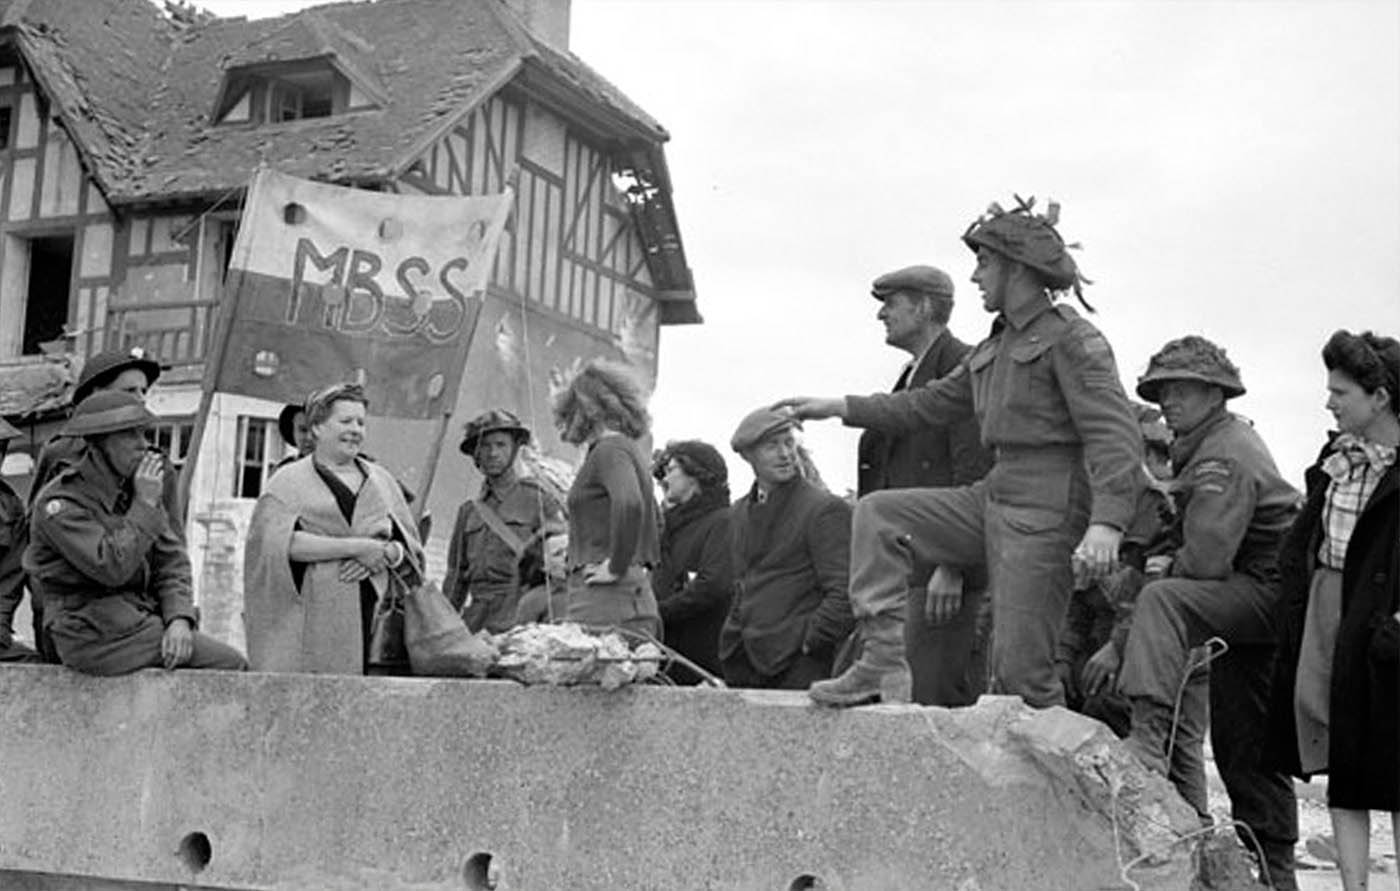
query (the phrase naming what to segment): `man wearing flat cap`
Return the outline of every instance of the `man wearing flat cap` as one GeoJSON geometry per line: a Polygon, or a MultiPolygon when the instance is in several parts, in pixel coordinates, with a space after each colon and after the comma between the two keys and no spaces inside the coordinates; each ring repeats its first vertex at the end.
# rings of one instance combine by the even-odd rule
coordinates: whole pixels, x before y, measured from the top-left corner
{"type": "Polygon", "coordinates": [[[1292,849],[1297,839],[1296,801],[1291,780],[1284,774],[1263,769],[1258,761],[1267,737],[1267,710],[1277,618],[1279,548],[1297,512],[1300,495],[1280,474],[1266,445],[1248,421],[1226,410],[1227,401],[1245,393],[1238,369],[1219,346],[1202,337],[1191,335],[1170,341],[1152,357],[1136,388],[1139,397],[1158,404],[1175,437],[1171,447],[1178,515],[1177,548],[1170,553],[1163,578],[1147,583],[1139,593],[1123,654],[1119,690],[1131,703],[1130,745],[1144,762],[1165,774],[1174,736],[1174,711],[1190,663],[1188,652],[1217,637],[1229,647],[1210,664],[1210,732],[1216,764],[1231,800],[1233,817],[1250,828],[1240,838],[1252,852],[1251,833],[1262,852],[1271,888],[1296,889],[1292,849]]]}
{"type": "Polygon", "coordinates": [[[93,394],[77,407],[63,434],[84,440],[83,458],[47,483],[34,500],[30,542],[23,558],[24,569],[43,586],[46,627],[62,664],[95,675],[120,675],[148,667],[243,670],[247,663],[238,651],[196,631],[190,565],[183,541],[175,534],[162,502],[164,456],[148,447],[144,433],[156,419],[136,394],[113,390],[93,394]]]}
{"type": "Polygon", "coordinates": [[[1116,565],[1118,548],[1145,481],[1136,419],[1124,393],[1110,346],[1099,331],[1059,298],[1066,292],[1080,293],[1083,280],[1055,226],[1059,206],[1051,202],[1046,214],[1033,213],[1034,201],[1019,201],[1010,213],[995,204],[969,227],[962,239],[978,258],[972,281],[981,289],[984,308],[996,315],[991,332],[951,373],[923,387],[898,393],[838,398],[796,397],[777,403],[799,418],[841,417],[848,425],[906,433],[975,417],[984,444],[995,449],[996,463],[986,478],[970,486],[875,492],[857,502],[852,529],[851,599],[863,640],[862,657],[841,677],[814,685],[808,693],[818,703],[845,707],[875,700],[908,701],[912,682],[904,653],[903,622],[914,563],[965,565],[987,560],[993,609],[992,675],[994,691],[1019,696],[1034,708],[1065,704],[1065,697],[1055,665],[1055,645],[1071,596],[1074,554],[1091,580],[1105,576],[1116,565]]]}
{"type": "Polygon", "coordinates": [[[526,588],[544,583],[542,539],[550,532],[562,532],[566,528],[559,502],[535,479],[519,476],[515,462],[521,447],[530,441],[531,433],[516,415],[504,409],[493,409],[476,416],[465,425],[460,451],[470,457],[484,478],[480,494],[460,505],[449,543],[447,575],[444,580],[444,592],[473,631],[505,632],[515,625],[521,595],[526,588]]]}
{"type": "Polygon", "coordinates": [[[755,484],[732,508],[730,535],[734,596],[720,636],[719,654],[726,682],[734,686],[782,689],[805,689],[813,682],[829,676],[836,648],[852,630],[854,622],[847,594],[850,539],[850,508],[845,502],[802,477],[795,432],[799,425],[790,415],[762,407],[743,418],[731,439],[731,447],[753,468],[755,484]]]}
{"type": "MultiPolygon", "coordinates": [[[[910,584],[904,626],[906,656],[912,673],[912,700],[923,705],[957,706],[971,704],[986,688],[986,620],[979,621],[985,605],[986,573],[982,562],[969,566],[942,566],[916,561],[910,584]]],[[[946,273],[932,266],[915,265],[882,275],[872,283],[871,294],[881,304],[876,317],[884,326],[886,343],[911,355],[894,386],[894,392],[918,388],[951,372],[972,348],[952,335],[947,326],[953,305],[954,285],[946,273]]],[[[979,430],[971,419],[905,434],[867,428],[861,435],[858,448],[858,496],[881,490],[969,485],[984,477],[993,462],[990,452],[981,446],[979,430]]]]}

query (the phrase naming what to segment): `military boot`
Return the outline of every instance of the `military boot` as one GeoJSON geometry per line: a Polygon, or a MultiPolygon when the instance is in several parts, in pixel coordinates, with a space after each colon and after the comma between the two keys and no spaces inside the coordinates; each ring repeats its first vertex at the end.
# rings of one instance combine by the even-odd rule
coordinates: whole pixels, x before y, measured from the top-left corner
{"type": "Polygon", "coordinates": [[[818,704],[836,707],[848,707],[877,702],[906,703],[912,699],[912,675],[904,658],[902,618],[876,617],[861,621],[861,633],[864,643],[860,657],[848,670],[838,677],[813,683],[809,689],[809,697],[818,704]]]}
{"type": "Polygon", "coordinates": [[[1168,775],[1169,764],[1166,752],[1171,733],[1172,717],[1171,709],[1144,697],[1134,697],[1132,701],[1131,728],[1126,747],[1150,770],[1164,777],[1168,775]]]}

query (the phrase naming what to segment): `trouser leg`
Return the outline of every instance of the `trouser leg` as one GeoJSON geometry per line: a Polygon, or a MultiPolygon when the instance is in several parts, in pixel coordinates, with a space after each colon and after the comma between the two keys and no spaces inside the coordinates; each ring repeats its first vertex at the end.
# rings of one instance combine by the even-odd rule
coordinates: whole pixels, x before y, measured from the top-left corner
{"type": "Polygon", "coordinates": [[[1200,666],[1192,670],[1181,690],[1180,704],[1177,712],[1174,732],[1169,740],[1168,755],[1168,777],[1181,795],[1204,820],[1209,818],[1208,795],[1205,765],[1204,744],[1208,723],[1210,671],[1203,663],[1204,650],[1193,650],[1193,656],[1199,654],[1202,658],[1193,658],[1192,662],[1200,666]]]}
{"type": "Polygon", "coordinates": [[[984,572],[965,572],[963,601],[959,612],[944,625],[930,626],[926,618],[924,590],[934,568],[921,563],[910,578],[904,627],[906,658],[912,674],[913,701],[923,705],[958,706],[972,704],[985,690],[986,664],[986,642],[980,638],[979,617],[986,597],[984,572]]]}
{"type": "Polygon", "coordinates": [[[191,657],[183,667],[194,669],[209,669],[235,671],[245,671],[248,667],[247,661],[243,654],[234,648],[206,634],[195,632],[193,636],[193,645],[191,657]]]}
{"type": "Polygon", "coordinates": [[[1064,691],[1054,667],[1056,647],[1072,592],[1070,553],[1084,530],[1083,518],[1072,512],[1019,508],[988,502],[986,517],[986,543],[993,610],[992,669],[994,692],[1018,695],[1028,704],[1036,708],[1065,704],[1064,691]]]}
{"type": "Polygon", "coordinates": [[[862,641],[862,652],[856,663],[838,678],[812,685],[812,699],[827,705],[854,705],[874,698],[909,699],[909,671],[905,660],[904,623],[910,576],[916,563],[964,565],[980,563],[983,552],[983,487],[979,484],[961,488],[892,490],[873,493],[857,502],[852,524],[850,598],[862,641]]]}
{"type": "MultiPolygon", "coordinates": [[[[1282,773],[1261,768],[1260,759],[1267,723],[1268,692],[1272,674],[1273,646],[1260,643],[1239,643],[1212,663],[1210,677],[1211,741],[1217,767],[1230,799],[1232,818],[1250,828],[1262,851],[1264,862],[1275,888],[1295,888],[1293,850],[1298,838],[1297,805],[1292,779],[1282,773]]],[[[1253,853],[1255,847],[1245,831],[1239,830],[1240,838],[1253,853]]]]}

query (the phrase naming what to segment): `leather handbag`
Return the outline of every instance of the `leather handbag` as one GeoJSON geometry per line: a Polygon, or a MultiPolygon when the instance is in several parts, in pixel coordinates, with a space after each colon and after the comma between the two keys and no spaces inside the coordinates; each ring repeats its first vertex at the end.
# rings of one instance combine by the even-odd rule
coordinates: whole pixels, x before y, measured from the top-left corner
{"type": "Polygon", "coordinates": [[[368,660],[368,673],[378,675],[406,675],[410,673],[411,662],[405,639],[405,600],[412,583],[398,570],[390,569],[388,587],[377,605],[371,624],[368,660]]]}

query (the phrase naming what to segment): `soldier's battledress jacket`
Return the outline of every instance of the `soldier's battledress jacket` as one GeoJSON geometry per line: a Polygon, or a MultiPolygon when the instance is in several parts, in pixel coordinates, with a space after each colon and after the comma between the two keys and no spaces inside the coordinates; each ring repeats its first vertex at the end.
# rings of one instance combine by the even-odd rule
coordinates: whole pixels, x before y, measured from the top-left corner
{"type": "Polygon", "coordinates": [[[1007,473],[1010,457],[1062,447],[1082,450],[1092,496],[1089,521],[1125,530],[1133,518],[1143,481],[1140,431],[1120,381],[1110,346],[1098,330],[1069,306],[1042,300],[1000,315],[990,333],[951,373],[920,388],[897,393],[847,397],[847,425],[906,433],[975,415],[979,423],[983,444],[997,450],[997,463],[988,478],[988,498],[1007,504],[1045,505],[1045,488],[1064,490],[1066,483],[1035,473],[1007,473]]]}
{"type": "MultiPolygon", "coordinates": [[[[25,504],[6,482],[0,481],[0,633],[6,630],[13,631],[12,627],[14,615],[21,603],[25,589],[25,575],[21,563],[28,539],[25,504]]],[[[0,662],[5,661],[12,655],[4,640],[0,638],[0,662]]]]}
{"type": "Polygon", "coordinates": [[[195,627],[190,564],[183,543],[173,530],[164,510],[134,497],[129,484],[119,478],[90,450],[76,465],[60,472],[35,498],[31,521],[31,540],[24,557],[24,569],[43,585],[47,624],[69,621],[70,627],[86,626],[97,640],[118,636],[127,629],[107,626],[130,615],[129,609],[115,609],[119,601],[160,617],[165,624],[183,616],[195,627]]]}
{"type": "MultiPolygon", "coordinates": [[[[459,509],[449,543],[444,592],[456,608],[461,609],[469,591],[475,601],[516,594],[522,583],[529,581],[520,577],[519,560],[511,548],[485,523],[475,499],[464,502],[459,509]]],[[[522,542],[529,542],[546,523],[562,532],[565,526],[560,504],[537,480],[526,477],[517,479],[501,491],[485,481],[479,500],[491,507],[522,542]]],[[[530,549],[538,555],[541,545],[535,540],[530,549]]]]}
{"type": "Polygon", "coordinates": [[[1276,578],[1278,546],[1296,514],[1302,496],[1281,477],[1265,444],[1249,422],[1223,409],[1174,441],[1170,450],[1175,474],[1181,547],[1176,551],[1169,576],[1205,580],[1221,580],[1239,572],[1271,585],[1276,578]]]}

